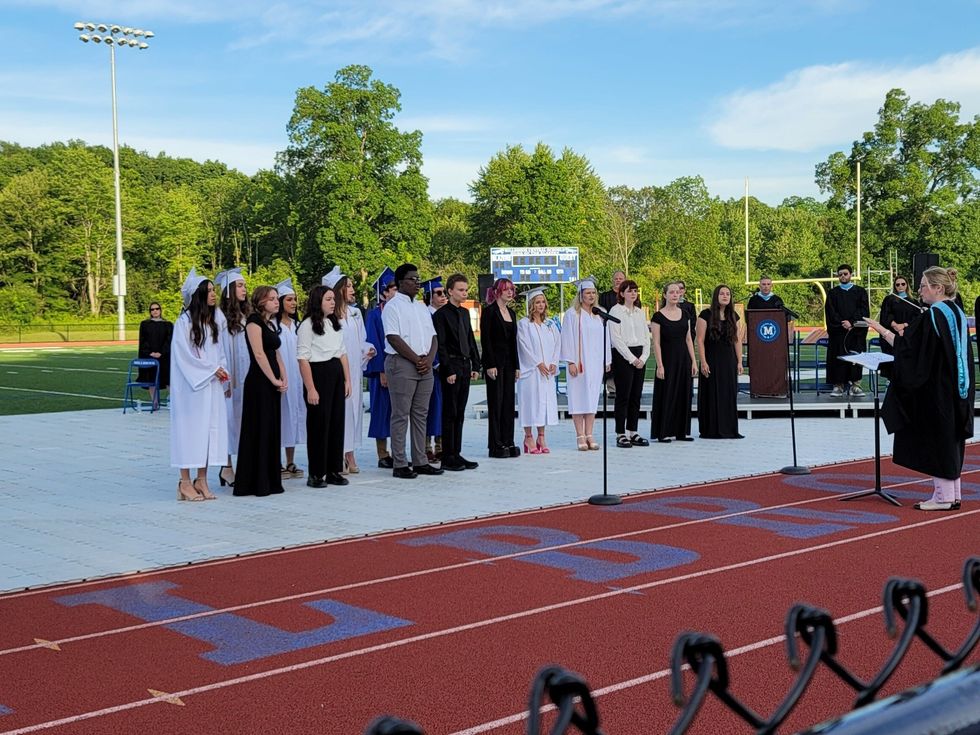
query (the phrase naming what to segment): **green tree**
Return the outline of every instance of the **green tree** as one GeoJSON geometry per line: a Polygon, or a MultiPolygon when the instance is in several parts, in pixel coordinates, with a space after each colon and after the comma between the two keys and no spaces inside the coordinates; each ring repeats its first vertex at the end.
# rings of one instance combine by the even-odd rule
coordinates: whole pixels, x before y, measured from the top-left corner
{"type": "Polygon", "coordinates": [[[480,266],[488,268],[490,247],[579,247],[581,274],[609,275],[611,263],[607,205],[608,200],[602,183],[586,159],[567,148],[556,158],[549,146],[539,143],[530,155],[521,146],[512,146],[497,154],[479,171],[477,179],[471,186],[474,199],[470,219],[474,245],[481,249],[480,266]]]}
{"type": "Polygon", "coordinates": [[[980,117],[960,122],[960,104],[940,99],[931,104],[912,103],[905,91],[894,89],[887,94],[874,128],[853,144],[850,153],[836,152],[816,167],[816,180],[822,191],[830,194],[829,207],[853,212],[856,201],[856,167],[861,162],[862,206],[862,243],[869,255],[880,264],[886,263],[889,249],[896,251],[902,268],[910,265],[913,253],[930,249],[946,255],[954,255],[958,246],[943,239],[950,231],[942,222],[980,194],[980,117]]]}
{"type": "Polygon", "coordinates": [[[432,226],[432,208],[427,196],[427,181],[421,172],[421,131],[401,132],[392,121],[401,108],[399,90],[372,77],[372,69],[354,64],[338,71],[334,80],[321,90],[308,86],[297,91],[294,109],[287,128],[290,145],[279,157],[279,172],[291,180],[296,214],[299,271],[309,281],[316,280],[330,266],[336,264],[354,279],[356,287],[361,291],[384,266],[406,261],[421,262],[427,255],[432,226]]]}

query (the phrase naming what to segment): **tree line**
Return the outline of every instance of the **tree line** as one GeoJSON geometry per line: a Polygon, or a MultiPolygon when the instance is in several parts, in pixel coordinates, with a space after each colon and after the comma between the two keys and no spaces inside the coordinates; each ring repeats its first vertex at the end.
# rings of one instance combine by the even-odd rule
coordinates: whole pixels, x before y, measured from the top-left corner
{"type": "MultiPolygon", "coordinates": [[[[745,285],[744,200],[713,197],[700,176],[683,177],[662,186],[605,186],[585,157],[567,148],[505,146],[481,168],[471,185],[472,203],[451,198],[431,201],[422,168],[422,132],[399,130],[400,92],[364,66],[348,66],[322,88],[299,88],[287,128],[289,143],[272,168],[248,177],[218,161],[194,161],[121,148],[122,207],[129,310],[140,315],[152,299],[163,302],[172,316],[179,310],[179,285],[191,266],[209,274],[234,265],[244,265],[252,285],[276,282],[288,276],[306,288],[336,264],[352,277],[364,300],[383,266],[417,262],[424,277],[462,272],[476,285],[478,274],[488,272],[490,247],[579,246],[582,272],[608,283],[614,270],[625,270],[650,302],[667,281],[680,278],[707,297],[716,284],[728,283],[740,301],[752,290],[745,285]]],[[[855,266],[857,162],[861,162],[862,269],[880,272],[870,285],[886,287],[889,268],[908,276],[914,252],[935,252],[944,264],[959,267],[966,298],[973,300],[980,284],[980,117],[964,122],[955,101],[913,102],[899,89],[889,91],[872,130],[863,133],[848,152],[836,152],[815,166],[815,179],[826,200],[791,196],[775,207],[749,198],[749,276],[800,280],[829,277],[843,261],[855,266]]],[[[114,211],[111,150],[75,140],[31,147],[0,141],[0,297],[7,306],[5,322],[108,316],[113,313],[114,211]]],[[[780,294],[812,320],[819,321],[822,298],[811,283],[780,285],[780,294]]],[[[549,296],[557,307],[557,286],[549,296]]]]}

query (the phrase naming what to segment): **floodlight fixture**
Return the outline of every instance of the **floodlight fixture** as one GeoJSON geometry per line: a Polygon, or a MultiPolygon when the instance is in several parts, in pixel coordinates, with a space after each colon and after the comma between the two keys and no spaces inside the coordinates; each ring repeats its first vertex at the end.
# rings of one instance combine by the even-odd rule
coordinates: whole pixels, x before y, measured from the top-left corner
{"type": "Polygon", "coordinates": [[[122,29],[121,28],[120,26],[116,25],[112,25],[110,30],[112,34],[120,33],[122,29]]]}
{"type": "Polygon", "coordinates": [[[143,42],[139,44],[139,48],[140,50],[144,50],[148,48],[149,44],[143,42]]]}
{"type": "Polygon", "coordinates": [[[83,34],[79,36],[80,40],[86,43],[90,41],[90,37],[85,34],[83,34]]]}
{"type": "Polygon", "coordinates": [[[73,27],[77,30],[81,31],[85,29],[85,24],[82,22],[76,22],[73,27]]]}
{"type": "Polygon", "coordinates": [[[92,36],[92,41],[98,43],[102,41],[102,37],[97,34],[92,36]]]}
{"type": "Polygon", "coordinates": [[[90,31],[94,31],[95,30],[95,26],[93,23],[89,22],[85,24],[85,28],[90,31]]]}
{"type": "Polygon", "coordinates": [[[146,38],[150,38],[154,37],[155,34],[151,31],[146,30],[148,31],[144,31],[144,34],[143,34],[146,38]]]}
{"type": "Polygon", "coordinates": [[[100,32],[104,33],[108,31],[108,27],[105,23],[101,23],[97,25],[97,27],[100,32]]]}

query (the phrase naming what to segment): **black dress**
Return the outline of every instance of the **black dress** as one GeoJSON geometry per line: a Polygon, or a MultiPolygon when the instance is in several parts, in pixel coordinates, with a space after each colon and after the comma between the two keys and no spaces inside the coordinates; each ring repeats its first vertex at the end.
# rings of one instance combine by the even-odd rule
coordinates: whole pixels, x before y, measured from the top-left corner
{"type": "MultiPolygon", "coordinates": [[[[934,308],[909,325],[903,337],[896,335],[894,343],[894,376],[885,397],[882,409],[882,418],[888,431],[894,434],[893,459],[896,464],[927,475],[951,480],[960,477],[964,460],[965,440],[973,436],[975,387],[972,347],[968,338],[965,345],[968,383],[966,399],[959,397],[954,338],[947,319],[934,308]]],[[[945,301],[953,309],[959,333],[965,315],[949,301],[945,301]]]]}
{"type": "MultiPolygon", "coordinates": [[[[281,394],[262,371],[255,359],[250,341],[246,338],[250,360],[249,369],[243,386],[243,401],[238,460],[235,476],[234,496],[251,495],[263,496],[284,492],[281,480],[280,457],[281,415],[281,394]]],[[[276,378],[280,378],[277,351],[280,345],[280,338],[275,330],[264,323],[259,314],[251,314],[247,320],[247,324],[257,324],[261,329],[263,351],[276,378]]]]}
{"type": "MultiPolygon", "coordinates": [[[[173,323],[160,319],[146,319],[140,323],[138,355],[141,358],[151,358],[151,352],[160,353],[159,362],[159,385],[160,389],[168,388],[170,375],[170,348],[173,332],[173,323]]],[[[142,382],[153,382],[153,368],[140,368],[138,380],[142,382]]]]}
{"type": "Polygon", "coordinates": [[[488,448],[491,454],[502,452],[514,447],[516,388],[516,372],[518,368],[517,337],[517,320],[513,310],[506,306],[511,321],[504,320],[499,307],[494,303],[483,309],[481,316],[481,328],[482,364],[485,372],[492,368],[497,368],[497,378],[486,380],[488,412],[488,448]]]}
{"type": "Polygon", "coordinates": [[[654,314],[652,321],[659,325],[661,352],[664,370],[664,379],[655,377],[650,438],[660,439],[671,437],[684,438],[691,433],[691,396],[692,392],[691,361],[687,345],[687,338],[689,334],[689,321],[684,311],[677,321],[668,320],[661,311],[654,314]]]}
{"type": "MultiPolygon", "coordinates": [[[[737,399],[738,387],[737,357],[732,342],[722,335],[713,339],[709,328],[704,336],[705,355],[711,375],[706,378],[703,374],[699,377],[697,406],[698,411],[699,435],[703,438],[742,438],[738,431],[737,399]]],[[[710,311],[706,309],[700,313],[699,317],[709,324],[710,311]]],[[[735,315],[736,324],[739,318],[735,315]]]]}

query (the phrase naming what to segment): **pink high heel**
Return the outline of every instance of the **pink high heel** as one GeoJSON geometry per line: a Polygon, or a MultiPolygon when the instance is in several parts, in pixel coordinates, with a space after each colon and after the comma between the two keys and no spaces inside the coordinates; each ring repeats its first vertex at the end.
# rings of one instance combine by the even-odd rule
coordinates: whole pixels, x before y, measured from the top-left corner
{"type": "Polygon", "coordinates": [[[538,437],[536,441],[537,450],[539,454],[550,454],[550,450],[548,447],[543,445],[542,437],[538,437]]]}
{"type": "Polygon", "coordinates": [[[538,448],[529,448],[528,442],[531,439],[527,436],[524,440],[523,448],[525,454],[542,454],[541,450],[538,448]]]}

